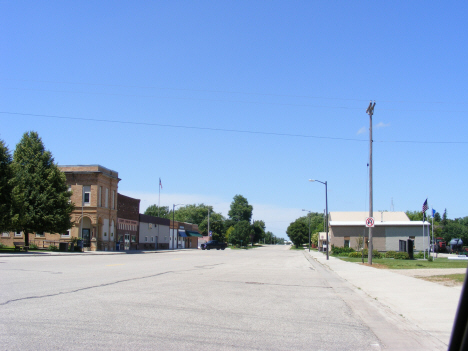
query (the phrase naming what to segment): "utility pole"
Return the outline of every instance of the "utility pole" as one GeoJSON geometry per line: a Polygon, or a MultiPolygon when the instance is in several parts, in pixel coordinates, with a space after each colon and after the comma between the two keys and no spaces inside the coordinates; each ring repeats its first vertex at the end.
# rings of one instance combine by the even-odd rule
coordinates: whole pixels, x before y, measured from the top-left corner
{"type": "MultiPolygon", "coordinates": [[[[370,118],[370,137],[369,168],[369,217],[372,218],[373,216],[373,170],[372,162],[373,158],[372,151],[372,145],[373,141],[372,136],[372,119],[374,108],[376,103],[371,101],[366,111],[370,118]]],[[[372,238],[372,227],[369,227],[369,234],[368,257],[368,263],[372,266],[372,253],[373,249],[372,238]]]]}
{"type": "Polygon", "coordinates": [[[207,234],[209,237],[210,229],[210,210],[208,207],[208,223],[207,230],[207,234]]]}

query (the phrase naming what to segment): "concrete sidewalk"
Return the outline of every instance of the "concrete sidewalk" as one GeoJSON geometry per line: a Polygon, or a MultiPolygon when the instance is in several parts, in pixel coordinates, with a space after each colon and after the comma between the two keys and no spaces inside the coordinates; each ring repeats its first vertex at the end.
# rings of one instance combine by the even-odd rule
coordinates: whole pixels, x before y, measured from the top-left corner
{"type": "Polygon", "coordinates": [[[458,287],[450,287],[395,273],[388,270],[374,268],[356,263],[347,262],[331,256],[327,262],[325,254],[315,251],[310,251],[310,256],[322,265],[327,267],[352,285],[391,310],[408,320],[422,330],[430,334],[448,346],[462,288],[458,287]]]}

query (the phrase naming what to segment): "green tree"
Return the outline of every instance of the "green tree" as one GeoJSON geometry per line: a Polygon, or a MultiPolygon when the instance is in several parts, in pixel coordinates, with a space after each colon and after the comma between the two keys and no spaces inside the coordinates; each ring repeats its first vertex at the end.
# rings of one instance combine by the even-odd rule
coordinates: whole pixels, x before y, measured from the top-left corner
{"type": "Polygon", "coordinates": [[[0,141],[0,231],[7,231],[13,229],[11,226],[11,190],[12,167],[11,168],[12,159],[11,155],[7,147],[1,139],[0,141]]]}
{"type": "Polygon", "coordinates": [[[260,242],[265,236],[265,230],[266,226],[264,221],[262,220],[255,220],[253,224],[253,229],[252,244],[260,242]]]}
{"type": "Polygon", "coordinates": [[[15,229],[23,231],[25,238],[25,245],[29,246],[29,233],[40,233],[44,232],[55,233],[63,233],[72,227],[70,216],[75,206],[70,201],[71,191],[69,193],[65,175],[58,169],[50,152],[45,150],[43,143],[36,132],[30,132],[24,134],[21,140],[17,145],[13,157],[12,168],[13,172],[12,185],[12,224],[15,229]]]}
{"type": "Polygon", "coordinates": [[[237,222],[234,227],[234,229],[230,235],[229,237],[231,242],[235,245],[240,244],[246,246],[251,238],[251,235],[253,230],[251,225],[248,221],[242,220],[244,221],[237,222]]]}
{"type": "Polygon", "coordinates": [[[226,242],[231,243],[232,243],[232,234],[234,231],[234,226],[232,226],[228,228],[225,235],[226,242]]]}
{"type": "Polygon", "coordinates": [[[422,221],[423,219],[423,212],[421,211],[406,211],[406,214],[411,221],[422,221]]]}
{"type": "MultiPolygon", "coordinates": [[[[212,240],[226,241],[225,232],[225,218],[219,213],[214,212],[210,212],[210,230],[212,233],[212,240]]],[[[205,235],[208,235],[208,218],[206,217],[199,225],[199,232],[205,235]]]]}
{"type": "Polygon", "coordinates": [[[301,220],[295,220],[297,221],[291,223],[288,227],[286,232],[290,239],[296,247],[297,248],[299,248],[303,244],[308,242],[308,226],[301,220]]]}
{"type": "Polygon", "coordinates": [[[167,206],[162,206],[158,207],[156,204],[150,206],[145,210],[144,214],[156,217],[164,218],[168,219],[172,219],[172,217],[170,214],[169,207],[167,206]]]}
{"type": "Polygon", "coordinates": [[[235,223],[242,221],[251,222],[253,207],[248,202],[246,198],[241,195],[235,195],[231,204],[230,209],[228,213],[229,219],[235,223]]]}
{"type": "Polygon", "coordinates": [[[203,204],[192,204],[183,206],[175,210],[175,220],[178,221],[200,225],[203,221],[203,220],[207,219],[208,211],[210,211],[210,217],[214,207],[203,204]]]}

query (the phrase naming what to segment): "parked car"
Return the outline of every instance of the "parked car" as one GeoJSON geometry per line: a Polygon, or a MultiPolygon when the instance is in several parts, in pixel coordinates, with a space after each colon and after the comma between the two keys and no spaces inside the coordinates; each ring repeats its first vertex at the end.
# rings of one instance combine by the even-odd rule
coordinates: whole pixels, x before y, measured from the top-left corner
{"type": "Polygon", "coordinates": [[[224,250],[227,246],[227,244],[225,243],[220,242],[216,240],[210,240],[212,241],[208,241],[205,245],[205,249],[209,250],[211,249],[215,249],[215,247],[218,251],[219,249],[224,250]]]}

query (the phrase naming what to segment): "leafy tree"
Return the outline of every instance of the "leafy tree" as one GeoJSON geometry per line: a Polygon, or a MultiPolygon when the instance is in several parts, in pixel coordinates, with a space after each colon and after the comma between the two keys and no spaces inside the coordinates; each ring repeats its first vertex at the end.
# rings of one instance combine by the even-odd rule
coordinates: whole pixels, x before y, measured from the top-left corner
{"type": "Polygon", "coordinates": [[[423,219],[423,212],[421,211],[406,211],[406,214],[411,221],[422,221],[423,219]]]}
{"type": "Polygon", "coordinates": [[[447,211],[447,209],[445,209],[444,212],[441,223],[444,226],[446,226],[448,222],[447,211]]]}
{"type": "Polygon", "coordinates": [[[253,243],[257,243],[265,237],[265,230],[266,226],[264,222],[265,221],[259,220],[255,221],[254,220],[253,226],[252,245],[253,243]]]}
{"type": "Polygon", "coordinates": [[[232,226],[228,228],[225,235],[225,238],[228,243],[232,243],[232,234],[234,231],[234,226],[232,226]]]}
{"type": "Polygon", "coordinates": [[[150,206],[145,210],[144,214],[156,217],[164,218],[168,219],[172,219],[172,217],[170,214],[169,207],[167,206],[161,206],[159,207],[155,204],[150,206]]]}
{"type": "Polygon", "coordinates": [[[23,231],[25,238],[25,245],[29,245],[29,233],[40,233],[44,232],[55,233],[63,233],[72,227],[70,216],[75,206],[70,201],[71,194],[68,190],[65,175],[58,169],[50,152],[45,150],[42,141],[36,132],[30,132],[24,134],[21,140],[17,145],[13,157],[12,168],[13,172],[12,185],[12,210],[13,214],[12,221],[13,228],[23,231]]]}
{"type": "Polygon", "coordinates": [[[249,222],[251,221],[253,208],[248,202],[246,198],[241,195],[235,195],[231,204],[230,209],[228,213],[229,218],[236,223],[241,221],[245,221],[249,222]]]}
{"type": "MultiPolygon", "coordinates": [[[[212,233],[212,240],[226,241],[225,234],[225,218],[219,213],[214,212],[210,212],[210,230],[212,233]]],[[[208,218],[206,217],[199,225],[199,230],[203,235],[208,235],[208,218]]]]}
{"type": "Polygon", "coordinates": [[[182,207],[176,209],[175,214],[175,220],[200,225],[204,219],[206,219],[208,215],[208,209],[210,212],[210,217],[214,207],[206,205],[202,203],[197,205],[196,204],[186,205],[182,207]]]}
{"type": "Polygon", "coordinates": [[[303,244],[308,242],[308,226],[301,220],[295,220],[297,221],[291,223],[288,227],[286,232],[289,237],[295,246],[298,248],[303,244]]]}
{"type": "Polygon", "coordinates": [[[436,212],[434,216],[434,222],[438,223],[441,222],[441,217],[439,212],[436,212]]]}
{"type": "Polygon", "coordinates": [[[234,230],[231,232],[229,237],[231,242],[235,245],[240,244],[247,245],[251,237],[252,232],[253,230],[251,224],[247,221],[244,220],[239,222],[234,226],[234,230]]]}
{"type": "Polygon", "coordinates": [[[10,153],[7,147],[1,139],[0,141],[0,231],[6,231],[12,229],[11,226],[11,190],[12,167],[11,169],[12,158],[10,153]]]}

